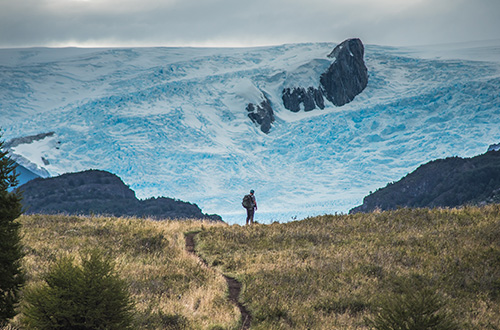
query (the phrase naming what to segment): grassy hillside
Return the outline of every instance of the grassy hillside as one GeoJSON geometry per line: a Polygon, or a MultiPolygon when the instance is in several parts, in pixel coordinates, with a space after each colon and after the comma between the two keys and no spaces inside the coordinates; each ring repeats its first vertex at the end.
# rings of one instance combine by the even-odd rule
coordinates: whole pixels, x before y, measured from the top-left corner
{"type": "Polygon", "coordinates": [[[167,324],[175,325],[169,329],[238,329],[239,310],[227,300],[227,286],[219,271],[235,277],[244,284],[240,299],[252,314],[252,329],[369,329],[366,322],[375,315],[380,303],[401,295],[401,289],[407,285],[416,291],[426,288],[435,294],[444,304],[443,311],[459,324],[460,329],[500,329],[500,205],[491,205],[480,208],[446,209],[403,209],[379,213],[344,215],[327,215],[284,224],[258,225],[246,227],[192,221],[178,222],[96,217],[24,216],[20,218],[23,226],[26,255],[24,262],[30,286],[39,281],[42,273],[62,255],[78,255],[79,251],[98,246],[114,256],[118,272],[129,282],[131,292],[136,303],[138,329],[165,329],[167,324]],[[184,232],[201,231],[195,237],[196,249],[208,263],[209,269],[185,250],[184,232]]]}
{"type": "Polygon", "coordinates": [[[98,247],[113,256],[116,269],[122,278],[128,281],[137,312],[137,329],[215,329],[219,328],[230,329],[238,324],[239,310],[226,299],[226,282],[219,274],[203,265],[196,257],[186,252],[184,233],[195,230],[226,225],[195,221],[157,221],[128,218],[90,217],[32,215],[19,218],[22,223],[26,256],[24,260],[24,266],[28,276],[28,287],[40,282],[40,277],[54,261],[65,255],[71,255],[78,259],[80,252],[98,247]]]}
{"type": "Polygon", "coordinates": [[[327,215],[284,224],[260,225],[252,227],[209,227],[198,236],[199,249],[208,263],[238,278],[244,285],[242,299],[253,315],[253,329],[366,329],[366,318],[373,317],[380,302],[397,296],[404,283],[413,290],[429,289],[445,303],[444,311],[459,323],[460,329],[500,329],[500,205],[494,205],[481,208],[466,208],[459,210],[402,209],[388,212],[337,216],[327,215]]]}

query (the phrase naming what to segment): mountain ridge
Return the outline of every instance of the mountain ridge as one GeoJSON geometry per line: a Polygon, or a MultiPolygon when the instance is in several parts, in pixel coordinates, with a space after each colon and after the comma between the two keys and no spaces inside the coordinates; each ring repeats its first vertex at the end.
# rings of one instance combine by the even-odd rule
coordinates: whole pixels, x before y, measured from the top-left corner
{"type": "Polygon", "coordinates": [[[468,205],[482,205],[500,202],[500,151],[491,150],[483,154],[469,158],[452,157],[434,160],[420,166],[414,171],[405,176],[398,181],[390,183],[365,197],[362,204],[350,210],[351,213],[393,210],[402,207],[418,208],[427,207],[458,207],[468,205]]]}
{"type": "Polygon", "coordinates": [[[144,200],[138,200],[134,192],[117,176],[106,171],[98,170],[88,170],[81,172],[64,174],[59,176],[48,178],[36,178],[18,187],[22,194],[23,198],[22,202],[25,214],[102,215],[140,217],[146,217],[159,220],[168,219],[201,219],[215,221],[222,221],[221,216],[204,214],[197,205],[166,197],[151,198],[144,200]]]}

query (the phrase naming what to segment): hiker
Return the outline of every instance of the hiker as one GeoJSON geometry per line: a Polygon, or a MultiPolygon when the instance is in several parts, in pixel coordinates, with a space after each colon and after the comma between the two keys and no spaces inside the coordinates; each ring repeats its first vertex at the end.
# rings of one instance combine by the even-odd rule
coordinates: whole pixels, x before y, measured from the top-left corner
{"type": "Polygon", "coordinates": [[[254,213],[257,208],[256,200],[254,194],[254,190],[250,190],[250,194],[244,196],[242,204],[244,208],[246,208],[247,212],[246,225],[253,224],[254,222],[254,213]]]}

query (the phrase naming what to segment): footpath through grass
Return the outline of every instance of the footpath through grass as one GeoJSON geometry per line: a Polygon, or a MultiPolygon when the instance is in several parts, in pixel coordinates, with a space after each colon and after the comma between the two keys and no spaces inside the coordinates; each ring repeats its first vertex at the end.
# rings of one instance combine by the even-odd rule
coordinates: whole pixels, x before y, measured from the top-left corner
{"type": "Polygon", "coordinates": [[[197,249],[209,265],[240,280],[244,286],[241,298],[253,315],[251,329],[368,329],[366,320],[374,317],[380,302],[398,294],[402,284],[429,289],[444,302],[444,312],[457,322],[461,329],[500,329],[500,205],[492,205],[481,208],[445,209],[403,209],[389,212],[349,215],[327,215],[284,224],[220,227],[208,227],[197,236],[197,249]]]}
{"type": "MultiPolygon", "coordinates": [[[[215,271],[206,267],[194,256],[186,251],[184,233],[206,228],[227,226],[225,224],[194,221],[158,221],[128,218],[60,216],[33,215],[21,217],[24,250],[26,254],[23,263],[27,276],[27,287],[41,283],[41,276],[59,259],[64,256],[72,256],[78,261],[80,253],[97,248],[112,256],[118,275],[127,281],[136,308],[135,329],[235,329],[238,325],[240,315],[238,310],[227,298],[227,286],[225,280],[215,271]]],[[[11,324],[15,329],[19,322],[17,317],[11,324]]]]}

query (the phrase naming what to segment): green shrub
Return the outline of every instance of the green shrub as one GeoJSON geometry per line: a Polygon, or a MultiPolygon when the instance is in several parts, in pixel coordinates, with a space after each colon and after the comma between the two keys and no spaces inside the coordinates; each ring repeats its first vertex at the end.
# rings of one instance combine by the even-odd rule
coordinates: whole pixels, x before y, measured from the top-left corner
{"type": "Polygon", "coordinates": [[[459,328],[450,315],[444,310],[445,304],[441,298],[431,286],[426,286],[420,283],[412,283],[410,280],[397,285],[397,291],[381,298],[378,304],[378,309],[375,316],[367,321],[368,325],[373,329],[380,330],[454,330],[459,328]]]}
{"type": "Polygon", "coordinates": [[[81,266],[75,265],[74,260],[66,257],[59,260],[44,277],[45,284],[26,290],[25,295],[22,322],[28,329],[127,329],[131,327],[133,318],[133,306],[128,293],[126,283],[116,275],[109,257],[104,256],[102,252],[95,250],[83,256],[81,266]]]}
{"type": "Polygon", "coordinates": [[[20,230],[20,223],[15,220],[21,215],[21,196],[19,192],[8,190],[17,185],[17,176],[15,172],[15,163],[8,155],[7,151],[2,150],[4,143],[0,140],[0,327],[6,325],[9,319],[13,318],[16,314],[16,308],[19,298],[19,291],[24,282],[24,276],[21,266],[21,260],[23,256],[21,243],[20,230]]]}

